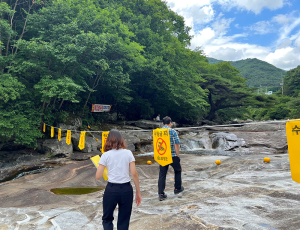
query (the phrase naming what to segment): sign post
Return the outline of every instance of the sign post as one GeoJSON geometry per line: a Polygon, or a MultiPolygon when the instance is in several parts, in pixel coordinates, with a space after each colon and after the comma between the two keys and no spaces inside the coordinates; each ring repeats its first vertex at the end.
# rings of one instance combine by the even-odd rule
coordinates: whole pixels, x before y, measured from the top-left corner
{"type": "Polygon", "coordinates": [[[157,129],[153,130],[153,141],[154,153],[154,157],[155,161],[159,163],[161,166],[165,166],[170,164],[173,163],[172,155],[171,150],[170,139],[169,130],[167,129],[157,129]]]}
{"type": "Polygon", "coordinates": [[[286,130],[288,146],[289,155],[291,172],[292,179],[296,182],[300,183],[300,156],[299,152],[300,134],[300,120],[296,121],[288,121],[286,124],[286,130]]]}

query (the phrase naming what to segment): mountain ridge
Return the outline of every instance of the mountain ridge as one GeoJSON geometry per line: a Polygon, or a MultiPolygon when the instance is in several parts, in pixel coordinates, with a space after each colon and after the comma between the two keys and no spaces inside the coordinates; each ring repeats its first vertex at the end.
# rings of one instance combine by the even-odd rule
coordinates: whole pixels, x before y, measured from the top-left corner
{"type": "MultiPolygon", "coordinates": [[[[258,87],[262,86],[273,87],[280,87],[280,83],[282,82],[282,78],[285,76],[287,71],[280,69],[269,63],[258,59],[256,58],[246,58],[248,59],[244,59],[236,61],[228,61],[232,64],[231,65],[238,69],[240,72],[241,76],[247,79],[247,83],[249,87],[258,87]]],[[[210,64],[216,64],[224,61],[209,57],[206,58],[208,59],[210,64]]]]}

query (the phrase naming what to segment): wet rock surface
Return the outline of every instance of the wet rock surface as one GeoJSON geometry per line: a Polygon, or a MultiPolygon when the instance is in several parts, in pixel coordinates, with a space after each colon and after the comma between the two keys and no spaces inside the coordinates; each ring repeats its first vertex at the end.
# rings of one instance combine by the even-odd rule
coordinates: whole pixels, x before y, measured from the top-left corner
{"type": "Polygon", "coordinates": [[[82,150],[78,147],[80,138],[80,134],[78,133],[74,133],[76,134],[71,135],[72,143],[74,147],[74,150],[83,152],[84,153],[88,153],[99,150],[101,147],[102,149],[102,139],[101,137],[101,141],[96,141],[96,139],[95,137],[91,137],[86,135],[85,138],[85,148],[82,149],[82,150]]]}
{"type": "Polygon", "coordinates": [[[62,137],[60,142],[57,138],[49,139],[41,139],[38,141],[38,145],[37,150],[40,152],[44,154],[48,154],[54,156],[58,155],[62,155],[65,157],[67,157],[73,153],[73,146],[71,143],[70,145],[66,144],[66,137],[62,137]]]}
{"type": "MultiPolygon", "coordinates": [[[[167,177],[165,193],[169,196],[165,201],[158,201],[157,192],[158,164],[138,165],[137,170],[139,174],[143,202],[138,208],[134,203],[131,220],[130,229],[227,229],[239,229],[246,230],[259,229],[264,230],[271,229],[294,230],[299,229],[300,223],[299,217],[300,207],[300,184],[292,181],[290,173],[288,154],[270,155],[271,163],[262,163],[265,155],[257,154],[229,157],[231,156],[201,156],[185,154],[181,156],[183,185],[185,189],[181,198],[173,194],[174,175],[171,166],[167,177]],[[217,159],[223,162],[218,166],[213,163],[217,159]]],[[[70,163],[63,166],[38,174],[26,176],[18,179],[0,184],[0,229],[102,229],[101,219],[102,213],[102,199],[103,191],[82,195],[55,195],[49,191],[53,188],[70,187],[86,187],[105,186],[103,179],[96,181],[94,176],[96,169],[90,160],[70,163]]],[[[117,213],[116,209],[114,222],[116,227],[117,213]]]]}

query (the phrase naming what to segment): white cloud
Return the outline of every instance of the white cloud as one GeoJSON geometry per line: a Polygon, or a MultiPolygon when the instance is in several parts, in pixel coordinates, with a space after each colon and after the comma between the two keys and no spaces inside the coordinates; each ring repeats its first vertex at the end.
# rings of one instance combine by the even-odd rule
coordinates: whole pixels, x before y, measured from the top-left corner
{"type": "Polygon", "coordinates": [[[219,34],[217,35],[222,35],[226,34],[227,31],[230,26],[231,22],[234,21],[234,18],[230,18],[226,19],[227,18],[222,18],[223,15],[221,14],[219,14],[218,18],[216,20],[212,25],[214,30],[219,34]]]}
{"type": "Polygon", "coordinates": [[[291,46],[292,42],[290,39],[287,39],[283,41],[278,47],[279,49],[286,48],[291,46]]]}
{"type": "Polygon", "coordinates": [[[274,32],[274,29],[272,24],[268,21],[260,21],[258,22],[253,25],[249,27],[247,27],[244,29],[250,30],[255,32],[255,34],[259,34],[261,35],[270,33],[274,32]]]}
{"type": "Polygon", "coordinates": [[[289,23],[291,19],[288,17],[287,16],[287,15],[280,14],[275,16],[274,15],[273,20],[276,21],[278,23],[283,25],[289,23]]]}
{"type": "Polygon", "coordinates": [[[175,11],[184,17],[188,22],[192,22],[192,26],[194,24],[202,24],[210,22],[214,17],[214,12],[213,8],[211,4],[211,0],[196,1],[192,0],[182,1],[173,0],[169,0],[168,3],[171,9],[175,11]]]}
{"type": "Polygon", "coordinates": [[[193,24],[202,24],[210,22],[213,18],[214,16],[214,12],[212,6],[204,6],[202,7],[196,7],[184,8],[180,10],[181,14],[182,15],[186,18],[192,18],[193,24]]]}
{"type": "Polygon", "coordinates": [[[300,36],[295,40],[295,43],[294,41],[295,46],[300,48],[300,36]]]}
{"type": "Polygon", "coordinates": [[[220,47],[219,49],[210,53],[211,56],[218,56],[218,59],[225,60],[238,60],[242,58],[243,56],[243,50],[237,50],[233,48],[227,47],[226,48],[220,47]]]}
{"type": "Polygon", "coordinates": [[[271,10],[282,8],[284,4],[284,0],[217,0],[220,4],[229,9],[236,7],[242,10],[245,10],[254,12],[255,14],[259,14],[262,10],[263,8],[267,8],[271,10]]]}
{"type": "Polygon", "coordinates": [[[284,48],[278,49],[271,53],[267,55],[268,56],[264,59],[268,62],[274,65],[287,70],[294,68],[299,65],[300,61],[300,49],[299,47],[295,48],[291,47],[288,47],[284,48]]]}
{"type": "MultiPolygon", "coordinates": [[[[293,19],[291,24],[287,24],[282,26],[279,30],[279,34],[280,36],[278,40],[277,39],[277,44],[279,44],[283,41],[290,37],[290,35],[294,29],[300,25],[300,17],[296,18],[291,18],[293,19]]],[[[294,40],[293,38],[292,40],[294,40]]]]}
{"type": "Polygon", "coordinates": [[[215,4],[220,4],[225,9],[229,10],[236,8],[242,11],[249,11],[258,14],[264,9],[268,9],[273,10],[281,8],[286,4],[288,4],[287,0],[184,0],[167,0],[168,4],[172,10],[183,16],[187,25],[192,27],[191,33],[194,37],[191,41],[191,49],[198,47],[202,48],[207,56],[227,61],[232,61],[249,58],[257,58],[268,62],[280,68],[286,69],[295,68],[300,62],[300,31],[295,31],[300,25],[300,16],[296,17],[297,13],[296,11],[286,15],[282,14],[277,15],[264,21],[260,21],[250,26],[246,27],[245,33],[240,33],[228,35],[231,28],[241,30],[244,25],[242,22],[236,21],[235,25],[232,25],[235,18],[225,18],[223,14],[215,10],[215,4]],[[276,33],[279,39],[271,41],[268,46],[263,46],[255,44],[251,44],[251,37],[247,42],[240,42],[239,38],[244,37],[244,41],[246,40],[248,36],[258,34],[263,35],[271,32],[276,33]],[[196,31],[195,28],[201,28],[196,31]]]}
{"type": "Polygon", "coordinates": [[[235,7],[239,8],[241,10],[245,10],[255,12],[253,13],[258,14],[265,8],[272,10],[278,9],[283,7],[286,1],[287,0],[184,0],[186,1],[178,0],[166,0],[171,9],[177,12],[179,12],[183,9],[194,9],[194,8],[198,9],[203,7],[204,6],[210,6],[214,3],[220,4],[225,9],[229,10],[235,7]]]}

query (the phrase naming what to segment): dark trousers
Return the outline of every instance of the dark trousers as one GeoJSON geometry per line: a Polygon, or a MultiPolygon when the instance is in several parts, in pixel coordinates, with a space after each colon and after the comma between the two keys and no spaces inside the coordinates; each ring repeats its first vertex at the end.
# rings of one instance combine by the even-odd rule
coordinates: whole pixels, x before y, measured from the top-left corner
{"type": "MultiPolygon", "coordinates": [[[[173,167],[175,176],[175,183],[174,185],[175,189],[180,189],[182,181],[181,180],[181,171],[180,158],[176,156],[177,157],[172,157],[173,161],[173,163],[169,164],[173,167]]],[[[160,166],[159,178],[158,183],[158,194],[164,194],[164,192],[166,181],[166,176],[169,166],[170,165],[165,165],[167,166],[160,166]]]]}
{"type": "Polygon", "coordinates": [[[133,190],[130,182],[123,184],[116,184],[108,182],[104,193],[103,200],[103,218],[102,216],[104,230],[113,230],[113,219],[114,221],[113,213],[115,209],[117,204],[119,208],[117,226],[117,230],[128,230],[132,208],[133,198],[133,190]]]}

